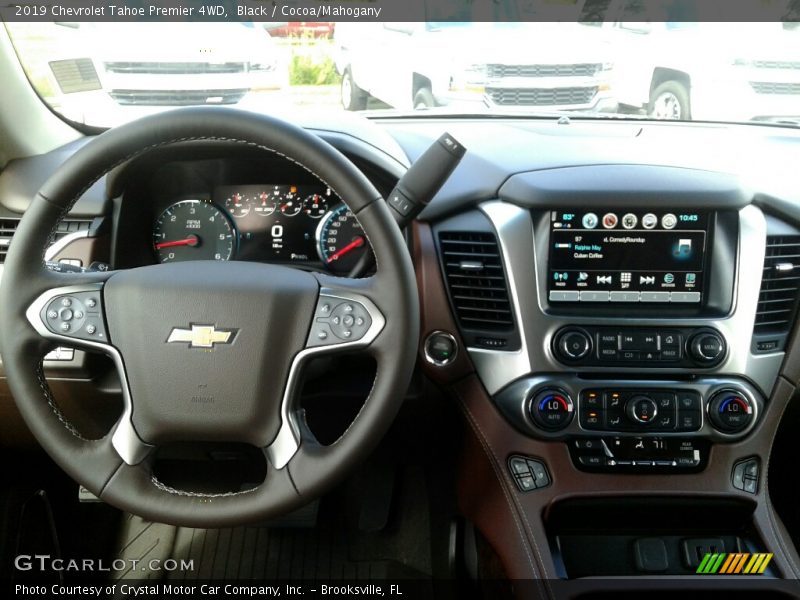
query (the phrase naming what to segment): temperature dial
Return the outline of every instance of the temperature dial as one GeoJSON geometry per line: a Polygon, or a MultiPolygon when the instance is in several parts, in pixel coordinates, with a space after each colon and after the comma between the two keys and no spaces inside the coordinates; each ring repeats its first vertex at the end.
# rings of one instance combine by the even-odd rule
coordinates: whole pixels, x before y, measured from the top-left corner
{"type": "Polygon", "coordinates": [[[559,430],[565,428],[571,421],[574,415],[574,406],[572,401],[566,393],[557,389],[547,389],[539,392],[532,398],[530,408],[531,416],[538,426],[548,430],[559,430]]]}
{"type": "Polygon", "coordinates": [[[747,396],[736,390],[723,390],[714,395],[708,405],[709,419],[716,429],[724,432],[733,433],[744,430],[752,421],[754,417],[754,409],[753,404],[747,396]]]}

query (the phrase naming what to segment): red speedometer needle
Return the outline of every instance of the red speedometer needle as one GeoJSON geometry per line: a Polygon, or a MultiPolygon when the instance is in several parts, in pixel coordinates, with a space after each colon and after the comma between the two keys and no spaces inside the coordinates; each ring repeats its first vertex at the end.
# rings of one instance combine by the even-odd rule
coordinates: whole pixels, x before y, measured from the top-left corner
{"type": "Polygon", "coordinates": [[[365,241],[363,237],[359,236],[351,242],[336,252],[327,259],[327,263],[330,263],[353,250],[360,247],[364,245],[365,241]]]}
{"type": "Polygon", "coordinates": [[[160,249],[179,246],[197,246],[198,242],[198,238],[194,235],[190,235],[187,238],[178,240],[168,241],[157,243],[155,246],[156,249],[160,249]]]}

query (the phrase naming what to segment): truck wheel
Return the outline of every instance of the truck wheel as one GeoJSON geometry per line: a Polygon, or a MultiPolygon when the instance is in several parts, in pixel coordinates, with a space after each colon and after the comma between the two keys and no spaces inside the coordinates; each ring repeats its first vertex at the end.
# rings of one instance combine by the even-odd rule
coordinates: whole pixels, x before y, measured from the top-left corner
{"type": "Polygon", "coordinates": [[[343,73],[340,92],[342,105],[346,110],[355,111],[366,109],[368,95],[365,91],[358,87],[353,78],[349,66],[343,73]]]}
{"type": "Polygon", "coordinates": [[[652,91],[649,106],[649,116],[656,119],[679,120],[689,120],[691,117],[690,110],[689,93],[684,84],[674,80],[670,80],[660,84],[652,91]]]}
{"type": "Polygon", "coordinates": [[[435,107],[436,103],[433,95],[430,89],[426,87],[423,87],[418,90],[414,96],[413,103],[415,110],[435,107]]]}

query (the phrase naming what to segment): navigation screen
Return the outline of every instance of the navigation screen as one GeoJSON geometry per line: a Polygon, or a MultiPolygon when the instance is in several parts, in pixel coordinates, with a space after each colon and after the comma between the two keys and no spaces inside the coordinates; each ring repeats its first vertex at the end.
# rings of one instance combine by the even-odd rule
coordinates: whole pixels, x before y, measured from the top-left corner
{"type": "Polygon", "coordinates": [[[708,214],[695,212],[639,212],[596,210],[592,211],[552,211],[551,216],[548,285],[549,301],[554,302],[641,302],[664,303],[701,303],[703,288],[703,271],[709,219],[708,214]]]}

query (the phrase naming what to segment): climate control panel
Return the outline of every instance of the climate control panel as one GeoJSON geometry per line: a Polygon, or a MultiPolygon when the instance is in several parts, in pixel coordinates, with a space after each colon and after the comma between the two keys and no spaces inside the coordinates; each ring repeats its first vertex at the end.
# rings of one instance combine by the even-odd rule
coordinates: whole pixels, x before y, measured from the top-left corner
{"type": "Polygon", "coordinates": [[[552,352],[560,362],[574,366],[608,366],[629,367],[644,366],[651,368],[709,368],[720,364],[728,353],[724,337],[716,330],[709,328],[641,328],[591,327],[564,327],[553,336],[552,352]]]}
{"type": "Polygon", "coordinates": [[[588,436],[605,437],[609,436],[696,439],[725,442],[747,435],[757,421],[763,402],[761,395],[749,382],[737,378],[715,377],[700,377],[689,380],[650,379],[636,380],[593,378],[576,374],[553,374],[523,378],[506,387],[493,398],[501,413],[518,429],[534,437],[568,440],[588,436]]]}
{"type": "Polygon", "coordinates": [[[666,432],[688,432],[700,430],[703,421],[701,393],[690,389],[681,389],[677,390],[645,388],[640,389],[616,388],[589,389],[582,392],[580,402],[580,426],[587,430],[605,431],[666,432]]]}

